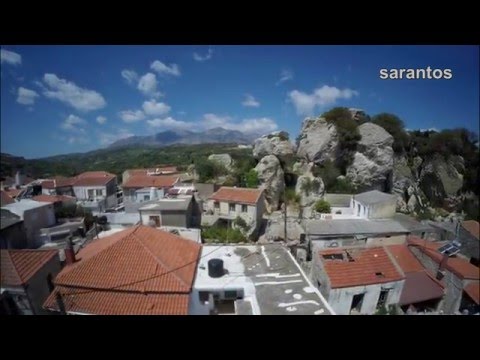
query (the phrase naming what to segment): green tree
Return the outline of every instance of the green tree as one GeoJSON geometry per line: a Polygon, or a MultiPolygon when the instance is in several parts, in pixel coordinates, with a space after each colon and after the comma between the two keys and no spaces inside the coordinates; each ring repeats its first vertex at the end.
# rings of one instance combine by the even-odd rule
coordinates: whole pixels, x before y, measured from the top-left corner
{"type": "Polygon", "coordinates": [[[320,199],[315,203],[314,208],[318,213],[329,213],[331,212],[331,208],[329,202],[323,199],[320,199]]]}
{"type": "Polygon", "coordinates": [[[259,184],[259,180],[257,171],[254,169],[250,169],[246,175],[246,187],[249,188],[257,188],[258,184],[259,184]]]}
{"type": "Polygon", "coordinates": [[[404,153],[408,147],[410,141],[409,136],[405,130],[404,122],[397,116],[393,114],[387,113],[381,113],[372,117],[371,122],[384,128],[394,139],[392,147],[396,153],[404,153]]]}

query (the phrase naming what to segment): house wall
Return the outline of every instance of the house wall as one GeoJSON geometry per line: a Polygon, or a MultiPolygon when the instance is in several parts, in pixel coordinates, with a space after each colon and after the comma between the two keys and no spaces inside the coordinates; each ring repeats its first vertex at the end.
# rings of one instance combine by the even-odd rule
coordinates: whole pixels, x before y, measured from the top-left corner
{"type": "Polygon", "coordinates": [[[354,199],[351,200],[352,213],[362,218],[369,219],[375,219],[390,218],[394,216],[396,209],[396,199],[376,204],[370,205],[365,205],[358,201],[354,199]],[[360,212],[358,212],[358,207],[360,207],[360,212]]]}
{"type": "Polygon", "coordinates": [[[372,237],[367,237],[367,245],[370,246],[394,245],[399,244],[405,244],[406,242],[407,234],[401,234],[399,235],[383,235],[372,237]]]}
{"type": "Polygon", "coordinates": [[[171,211],[149,210],[141,210],[141,220],[143,225],[148,225],[150,216],[160,216],[161,226],[187,227],[188,228],[190,224],[187,220],[187,211],[171,211]]]}
{"type": "Polygon", "coordinates": [[[29,281],[26,285],[26,289],[32,308],[34,314],[39,315],[47,315],[51,313],[42,307],[46,299],[50,294],[50,292],[47,281],[48,274],[51,274],[53,280],[60,271],[61,269],[61,265],[60,260],[58,255],[56,255],[35,274],[29,281]]]}
{"type": "Polygon", "coordinates": [[[471,233],[466,230],[460,225],[459,234],[459,240],[462,245],[460,252],[469,258],[469,259],[474,258],[478,260],[480,256],[480,243],[479,239],[475,238],[471,233]]]}
{"type": "Polygon", "coordinates": [[[355,240],[354,238],[350,237],[343,237],[345,238],[331,239],[317,239],[313,240],[310,238],[312,245],[313,246],[319,249],[332,248],[342,247],[349,246],[362,246],[366,244],[366,240],[355,240]]]}
{"type": "Polygon", "coordinates": [[[94,190],[94,193],[93,198],[99,198],[106,197],[107,195],[106,186],[74,186],[73,188],[75,196],[77,199],[82,200],[88,200],[89,198],[88,194],[88,190],[94,190]],[[103,194],[97,196],[96,191],[101,189],[102,193],[103,194]]]}
{"type": "Polygon", "coordinates": [[[362,286],[351,287],[345,288],[331,289],[327,298],[329,303],[338,315],[349,315],[354,295],[365,294],[363,300],[360,311],[360,314],[369,315],[375,314],[380,294],[383,289],[390,289],[385,304],[385,306],[399,304],[400,297],[404,284],[404,280],[392,282],[362,286]]]}
{"type": "Polygon", "coordinates": [[[310,234],[309,237],[309,241],[320,249],[327,248],[332,248],[350,246],[360,246],[364,245],[369,246],[379,246],[386,245],[405,244],[407,235],[405,234],[393,234],[388,237],[388,235],[383,234],[376,236],[368,236],[365,241],[364,239],[357,240],[353,238],[354,233],[350,236],[343,235],[336,238],[332,236],[327,239],[323,239],[314,235],[310,234]]]}
{"type": "Polygon", "coordinates": [[[18,223],[10,226],[0,231],[0,249],[23,249],[27,247],[27,239],[26,234],[23,221],[18,223]]]}
{"type": "MultiPolygon", "coordinates": [[[[438,309],[446,314],[455,314],[459,310],[464,286],[463,281],[456,275],[447,269],[443,269],[445,275],[442,280],[445,287],[445,294],[443,300],[441,301],[438,309]]],[[[430,270],[435,277],[439,268],[439,264],[431,258],[422,252],[417,247],[409,246],[412,252],[426,269],[430,270]]]]}
{"type": "Polygon", "coordinates": [[[53,204],[49,204],[44,206],[37,208],[26,210],[23,215],[24,225],[27,241],[27,247],[34,249],[41,245],[40,240],[40,229],[51,226],[55,225],[56,221],[53,204]]]}

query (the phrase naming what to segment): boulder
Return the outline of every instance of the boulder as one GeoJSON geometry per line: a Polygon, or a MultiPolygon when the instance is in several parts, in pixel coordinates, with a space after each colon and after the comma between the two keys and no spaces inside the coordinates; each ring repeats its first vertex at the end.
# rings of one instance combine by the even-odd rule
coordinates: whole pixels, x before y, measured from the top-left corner
{"type": "Polygon", "coordinates": [[[386,191],[390,191],[392,186],[393,158],[394,153],[392,148],[393,138],[389,133],[380,126],[370,123],[365,123],[358,127],[359,132],[362,137],[358,144],[354,157],[353,163],[347,169],[347,178],[362,191],[375,190],[386,191]]]}
{"type": "Polygon", "coordinates": [[[268,212],[274,211],[278,209],[280,198],[285,188],[284,173],[279,160],[275,155],[267,155],[261,159],[255,168],[257,172],[261,188],[263,188],[268,212]]]}
{"type": "Polygon", "coordinates": [[[253,150],[253,154],[254,158],[258,160],[268,155],[274,155],[283,162],[287,162],[293,158],[295,153],[294,145],[290,142],[288,132],[278,131],[261,137],[255,140],[253,150]]]}
{"type": "Polygon", "coordinates": [[[210,161],[215,162],[224,166],[228,169],[231,169],[232,161],[232,159],[230,155],[228,154],[213,154],[208,157],[209,162],[210,161]]]}
{"type": "Polygon", "coordinates": [[[420,171],[419,185],[428,198],[433,204],[441,206],[446,198],[456,196],[458,192],[463,186],[463,175],[456,168],[460,166],[460,162],[459,158],[446,160],[441,154],[436,154],[430,158],[425,160],[420,171]]]}
{"type": "MultiPolygon", "coordinates": [[[[279,212],[276,212],[271,215],[266,227],[265,234],[265,239],[268,241],[285,241],[285,226],[283,213],[279,212]]],[[[301,224],[301,220],[289,217],[287,217],[287,241],[298,241],[304,232],[304,230],[301,224]]]]}
{"type": "Polygon", "coordinates": [[[338,152],[338,134],[335,125],[326,121],[327,120],[319,116],[318,118],[307,118],[303,121],[298,143],[297,153],[297,157],[303,159],[307,162],[313,162],[316,164],[321,164],[328,159],[335,162],[338,152]]]}
{"type": "Polygon", "coordinates": [[[311,173],[304,175],[298,177],[296,186],[295,191],[300,197],[300,201],[299,205],[302,207],[307,207],[312,206],[315,202],[323,197],[325,191],[325,187],[323,181],[320,177],[314,177],[311,173]]]}

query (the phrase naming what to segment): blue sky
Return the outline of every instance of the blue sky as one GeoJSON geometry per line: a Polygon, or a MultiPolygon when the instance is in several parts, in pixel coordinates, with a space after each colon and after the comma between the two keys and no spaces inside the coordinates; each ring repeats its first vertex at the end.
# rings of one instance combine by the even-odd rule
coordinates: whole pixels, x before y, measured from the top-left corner
{"type": "Polygon", "coordinates": [[[146,135],[169,129],[201,130],[219,126],[260,135],[279,129],[288,131],[292,139],[296,137],[306,116],[319,114],[335,106],[360,107],[371,115],[389,111],[403,119],[407,128],[416,129],[465,127],[478,133],[479,119],[479,48],[474,46],[209,46],[2,46],[1,59],[1,151],[30,158],[91,150],[106,146],[115,140],[132,135],[146,135]],[[452,69],[453,78],[449,80],[381,80],[378,74],[381,68],[427,68],[452,69]]]}

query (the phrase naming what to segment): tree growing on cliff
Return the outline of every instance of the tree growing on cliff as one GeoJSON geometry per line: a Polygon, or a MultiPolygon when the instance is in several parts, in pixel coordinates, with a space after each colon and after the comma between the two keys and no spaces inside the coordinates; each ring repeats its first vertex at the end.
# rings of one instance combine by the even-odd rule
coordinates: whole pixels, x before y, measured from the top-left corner
{"type": "Polygon", "coordinates": [[[259,184],[259,180],[257,171],[254,169],[250,169],[246,175],[245,178],[246,187],[249,188],[257,188],[258,184],[259,184]]]}

